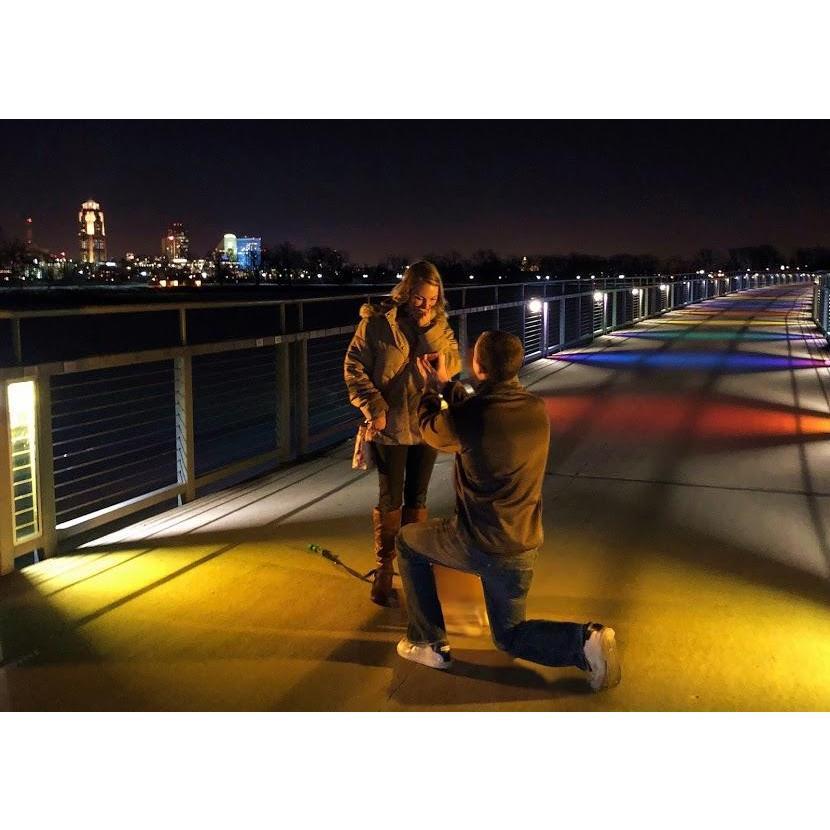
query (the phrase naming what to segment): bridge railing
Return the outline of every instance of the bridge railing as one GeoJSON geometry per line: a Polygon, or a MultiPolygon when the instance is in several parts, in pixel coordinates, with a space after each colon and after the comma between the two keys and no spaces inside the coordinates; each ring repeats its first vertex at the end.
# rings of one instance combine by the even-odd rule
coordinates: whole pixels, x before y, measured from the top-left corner
{"type": "Polygon", "coordinates": [[[813,275],[813,280],[815,284],[813,299],[813,320],[826,337],[830,332],[830,273],[826,272],[820,272],[813,275]]]}
{"type": "MultiPolygon", "coordinates": [[[[335,445],[353,435],[360,415],[348,402],[342,375],[343,357],[362,303],[384,295],[363,293],[311,299],[109,306],[32,311],[0,311],[0,573],[12,571],[16,558],[26,555],[48,556],[92,530],[140,512],[159,510],[335,445]]],[[[599,335],[701,300],[751,288],[809,280],[813,275],[785,272],[557,281],[541,277],[526,283],[447,287],[450,321],[465,357],[481,331],[500,327],[522,338],[528,362],[592,340],[599,335]]],[[[827,322],[827,287],[821,307],[827,322]]]]}

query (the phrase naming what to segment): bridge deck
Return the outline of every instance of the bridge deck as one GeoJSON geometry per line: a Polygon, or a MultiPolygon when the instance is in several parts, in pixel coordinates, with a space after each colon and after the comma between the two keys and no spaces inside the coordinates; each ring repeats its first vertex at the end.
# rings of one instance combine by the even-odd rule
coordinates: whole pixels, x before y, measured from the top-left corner
{"type": "MultiPolygon", "coordinates": [[[[453,637],[457,667],[446,675],[400,661],[393,648],[403,629],[402,615],[370,605],[365,584],[306,549],[310,541],[329,547],[358,572],[371,568],[368,514],[376,492],[373,474],[355,474],[344,450],[208,497],[90,543],[76,554],[49,560],[0,580],[0,709],[528,710],[825,710],[830,708],[830,550],[827,532],[830,515],[830,401],[827,349],[809,319],[809,286],[758,290],[689,307],[528,367],[524,380],[549,401],[554,438],[545,495],[546,540],[528,603],[531,615],[608,622],[618,631],[623,662],[623,684],[601,695],[589,694],[579,671],[543,668],[504,657],[483,637],[453,637]]],[[[430,500],[434,515],[452,509],[449,456],[436,466],[430,500]]]]}

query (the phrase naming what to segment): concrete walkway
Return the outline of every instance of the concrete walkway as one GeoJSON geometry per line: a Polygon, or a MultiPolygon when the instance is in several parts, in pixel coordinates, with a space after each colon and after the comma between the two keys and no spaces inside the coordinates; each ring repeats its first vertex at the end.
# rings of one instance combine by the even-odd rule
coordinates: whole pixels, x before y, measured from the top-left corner
{"type": "MultiPolygon", "coordinates": [[[[830,400],[827,349],[809,319],[810,285],[758,290],[689,307],[528,367],[524,381],[548,400],[554,438],[545,493],[546,540],[529,600],[530,615],[611,623],[619,634],[624,678],[618,689],[591,695],[579,671],[540,667],[496,653],[487,637],[453,636],[456,666],[451,673],[436,672],[397,659],[393,646],[404,630],[402,612],[379,609],[368,602],[368,585],[307,549],[311,541],[329,548],[361,574],[372,567],[368,514],[376,493],[375,475],[351,471],[348,448],[205,498],[89,544],[74,555],[52,559],[0,580],[0,708],[67,710],[826,710],[830,707],[830,400]]],[[[434,515],[452,511],[451,458],[445,455],[436,466],[429,504],[434,515]]]]}

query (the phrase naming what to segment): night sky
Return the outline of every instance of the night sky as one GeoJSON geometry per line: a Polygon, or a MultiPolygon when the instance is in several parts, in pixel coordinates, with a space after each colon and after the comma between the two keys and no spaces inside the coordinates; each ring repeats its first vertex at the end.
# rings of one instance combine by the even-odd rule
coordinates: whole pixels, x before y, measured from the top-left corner
{"type": "Polygon", "coordinates": [[[355,260],[373,262],[391,253],[414,256],[454,249],[466,254],[483,247],[507,254],[587,252],[602,255],[617,253],[690,254],[703,247],[720,248],[768,243],[784,248],[830,244],[830,125],[826,122],[620,122],[616,121],[370,122],[190,121],[34,122],[4,121],[0,138],[0,226],[6,236],[23,235],[23,217],[33,215],[36,244],[76,255],[76,217],[81,201],[92,197],[101,203],[106,215],[109,256],[118,258],[126,251],[156,254],[168,222],[181,220],[190,233],[192,254],[203,255],[227,232],[262,236],[264,244],[328,245],[347,252],[355,260]]]}

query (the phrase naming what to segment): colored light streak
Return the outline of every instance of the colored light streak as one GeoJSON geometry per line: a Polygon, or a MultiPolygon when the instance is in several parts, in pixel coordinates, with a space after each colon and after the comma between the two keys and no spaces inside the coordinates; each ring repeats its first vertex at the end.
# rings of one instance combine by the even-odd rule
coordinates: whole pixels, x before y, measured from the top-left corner
{"type": "Polygon", "coordinates": [[[700,331],[696,330],[662,331],[647,331],[616,331],[613,336],[648,340],[673,341],[682,340],[716,342],[744,341],[749,342],[805,341],[818,343],[824,341],[824,336],[820,334],[802,334],[737,330],[731,331],[700,331]]]}
{"type": "Polygon", "coordinates": [[[712,400],[687,396],[624,393],[599,399],[590,395],[558,396],[546,398],[545,402],[554,435],[588,427],[599,430],[606,435],[624,439],[661,438],[686,432],[694,439],[713,441],[743,439],[749,440],[830,435],[830,416],[773,406],[761,406],[751,403],[712,400]]]}
{"type": "Polygon", "coordinates": [[[551,360],[611,369],[648,369],[668,371],[719,371],[741,373],[823,368],[830,366],[830,360],[751,353],[719,353],[674,351],[662,352],[636,350],[623,352],[590,352],[553,355],[551,360]]]}
{"type": "MultiPolygon", "coordinates": [[[[719,317],[708,320],[697,320],[675,319],[665,318],[661,320],[655,320],[649,321],[649,326],[672,326],[684,328],[704,328],[708,327],[721,328],[725,327],[734,329],[736,326],[736,321],[732,320],[725,320],[719,317]]],[[[751,328],[786,327],[792,325],[792,321],[776,320],[770,321],[756,320],[739,323],[742,327],[751,328]]]]}

